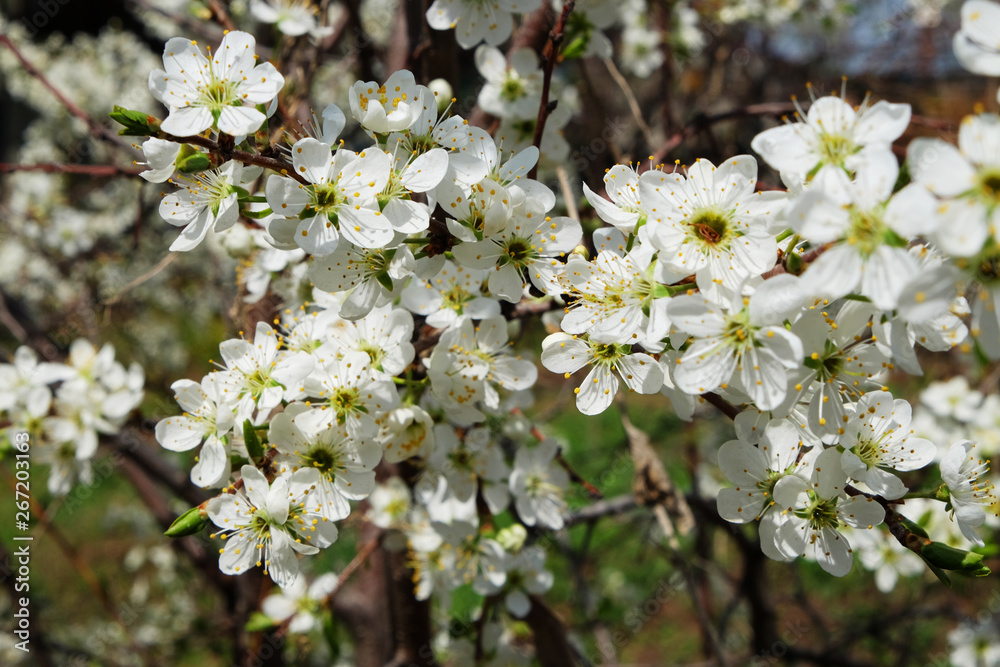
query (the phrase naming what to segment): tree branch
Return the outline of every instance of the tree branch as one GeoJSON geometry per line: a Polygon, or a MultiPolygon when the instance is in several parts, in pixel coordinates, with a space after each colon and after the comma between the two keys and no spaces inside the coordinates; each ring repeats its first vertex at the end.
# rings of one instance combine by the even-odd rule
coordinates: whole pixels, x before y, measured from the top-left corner
{"type": "MultiPolygon", "coordinates": [[[[575,5],[575,0],[565,0],[562,10],[555,25],[549,33],[548,40],[542,54],[544,60],[543,83],[541,98],[535,129],[533,145],[540,149],[544,129],[549,115],[554,108],[554,104],[550,105],[549,98],[553,71],[558,58],[559,47],[563,39],[566,22],[575,5]]],[[[528,178],[535,178],[537,174],[538,161],[528,173],[528,178]]]]}

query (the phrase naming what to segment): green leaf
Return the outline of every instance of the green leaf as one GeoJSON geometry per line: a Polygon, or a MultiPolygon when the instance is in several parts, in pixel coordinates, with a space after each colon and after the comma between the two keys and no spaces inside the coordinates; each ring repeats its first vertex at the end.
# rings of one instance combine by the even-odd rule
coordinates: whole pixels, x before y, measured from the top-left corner
{"type": "Polygon", "coordinates": [[[924,559],[930,570],[937,576],[939,580],[947,586],[947,587],[952,588],[952,583],[950,578],[947,573],[942,570],[924,559]]]}
{"type": "Polygon", "coordinates": [[[580,58],[584,53],[590,40],[590,34],[584,34],[576,37],[570,41],[562,51],[562,56],[564,60],[580,58]]]}
{"type": "Polygon", "coordinates": [[[160,132],[160,125],[161,121],[157,118],[143,112],[131,110],[115,105],[109,116],[114,120],[125,127],[119,131],[119,135],[124,136],[148,136],[155,135],[160,132]]]}
{"type": "Polygon", "coordinates": [[[261,632],[278,626],[278,622],[259,611],[255,611],[250,616],[244,628],[246,632],[261,632]]]}
{"type": "Polygon", "coordinates": [[[929,535],[924,528],[915,522],[899,514],[900,522],[911,532],[919,536],[929,539],[929,535]]]}
{"type": "Polygon", "coordinates": [[[254,464],[256,464],[264,457],[264,448],[250,420],[243,421],[243,429],[245,444],[248,452],[254,464]]]}
{"type": "Polygon", "coordinates": [[[170,537],[182,537],[195,534],[201,531],[208,524],[207,512],[199,507],[193,507],[176,518],[169,528],[165,531],[164,535],[170,537]]]}

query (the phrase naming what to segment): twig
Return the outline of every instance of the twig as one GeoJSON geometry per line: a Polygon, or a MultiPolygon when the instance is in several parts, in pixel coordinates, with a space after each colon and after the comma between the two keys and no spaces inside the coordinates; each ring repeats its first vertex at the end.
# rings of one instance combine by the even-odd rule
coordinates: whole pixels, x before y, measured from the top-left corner
{"type": "Polygon", "coordinates": [[[543,667],[563,667],[573,664],[573,657],[574,653],[569,643],[566,629],[561,621],[539,596],[530,595],[531,605],[529,612],[523,619],[531,629],[533,634],[536,652],[536,658],[543,667]]]}
{"type": "Polygon", "coordinates": [[[572,218],[579,221],[580,217],[574,194],[569,179],[568,174],[564,166],[560,164],[555,169],[559,184],[563,195],[568,217],[572,218]]]}
{"type": "MultiPolygon", "coordinates": [[[[592,499],[598,500],[603,499],[603,494],[593,485],[587,481],[573,469],[563,455],[560,446],[554,459],[568,474],[572,482],[579,484],[591,495],[592,499]]],[[[536,426],[532,425],[531,430],[532,436],[536,438],[539,442],[543,441],[547,438],[536,426]]],[[[511,414],[520,415],[524,415],[518,407],[511,410],[511,414]]]]}
{"type": "Polygon", "coordinates": [[[0,293],[0,323],[9,329],[14,336],[20,343],[24,343],[28,337],[28,332],[17,320],[10,312],[6,305],[6,301],[1,290],[0,293]]]}
{"type": "Polygon", "coordinates": [[[730,403],[717,394],[712,392],[708,392],[699,396],[710,404],[716,407],[726,416],[731,419],[735,419],[740,412],[739,408],[730,403]]]}
{"type": "MultiPolygon", "coordinates": [[[[575,0],[565,0],[561,13],[555,25],[549,33],[548,39],[542,53],[544,61],[543,84],[533,143],[535,147],[540,149],[542,137],[547,119],[554,107],[549,101],[552,75],[558,56],[558,50],[564,35],[564,31],[567,20],[575,5],[575,0]]],[[[528,173],[528,178],[535,178],[537,174],[538,161],[528,173]]]]}
{"type": "Polygon", "coordinates": [[[296,173],[290,164],[280,159],[247,152],[239,149],[223,147],[220,143],[201,136],[178,137],[162,133],[157,138],[178,143],[192,144],[206,148],[210,151],[218,154],[226,160],[233,160],[266,168],[291,178],[304,185],[310,184],[302,176],[296,173]]]}
{"type": "MultiPolygon", "coordinates": [[[[158,6],[149,0],[131,0],[131,2],[145,10],[159,15],[171,21],[179,28],[191,34],[197,35],[211,41],[219,41],[223,35],[221,29],[210,23],[187,16],[182,13],[172,13],[158,6]]],[[[256,48],[262,58],[270,58],[262,52],[262,47],[259,43],[256,48]]]]}
{"type": "Polygon", "coordinates": [[[565,518],[565,525],[570,526],[585,522],[593,522],[604,517],[621,514],[636,508],[638,504],[633,494],[625,494],[614,498],[598,501],[571,514],[565,518]]]}
{"type": "Polygon", "coordinates": [[[357,553],[350,563],[343,569],[338,577],[337,586],[327,597],[324,601],[325,606],[331,605],[337,594],[357,569],[363,565],[371,555],[379,544],[382,534],[378,534],[375,538],[368,541],[357,553]]]}
{"type": "MultiPolygon", "coordinates": [[[[817,259],[821,255],[832,247],[833,243],[828,243],[821,246],[814,248],[800,256],[803,268],[817,259]]],[[[788,271],[786,265],[787,260],[779,263],[770,270],[761,276],[765,280],[788,271]]]]}
{"type": "Polygon", "coordinates": [[[113,144],[121,148],[129,148],[116,133],[101,125],[69,99],[49,81],[47,77],[41,72],[29,61],[25,57],[8,36],[0,34],[0,43],[4,44],[14,55],[29,74],[34,77],[57,98],[70,113],[86,123],[90,132],[97,138],[113,144]]]}
{"type": "Polygon", "coordinates": [[[630,86],[611,58],[605,58],[603,61],[609,73],[624,95],[628,104],[630,110],[646,142],[647,148],[652,148],[653,144],[651,129],[645,121],[642,115],[640,107],[630,86]]]}
{"type": "Polygon", "coordinates": [[[236,27],[228,13],[218,0],[207,0],[208,6],[215,20],[227,31],[232,31],[236,30],[236,27]]]}
{"type": "Polygon", "coordinates": [[[729,111],[711,115],[699,114],[680,130],[671,135],[664,145],[654,153],[652,161],[654,164],[663,162],[667,155],[681,144],[684,140],[717,123],[735,119],[757,116],[779,116],[796,111],[794,105],[790,103],[767,103],[763,104],[751,105],[729,111]]]}
{"type": "Polygon", "coordinates": [[[27,164],[7,163],[0,163],[0,172],[7,173],[29,171],[38,171],[48,173],[61,173],[84,174],[94,177],[127,176],[133,176],[143,172],[142,168],[119,167],[112,165],[93,165],[50,163],[27,164]]]}
{"type": "Polygon", "coordinates": [[[151,270],[129,282],[122,290],[104,302],[105,308],[105,321],[110,322],[110,310],[122,300],[126,293],[157,275],[171,263],[177,259],[179,253],[174,252],[167,255],[155,266],[151,270]]]}

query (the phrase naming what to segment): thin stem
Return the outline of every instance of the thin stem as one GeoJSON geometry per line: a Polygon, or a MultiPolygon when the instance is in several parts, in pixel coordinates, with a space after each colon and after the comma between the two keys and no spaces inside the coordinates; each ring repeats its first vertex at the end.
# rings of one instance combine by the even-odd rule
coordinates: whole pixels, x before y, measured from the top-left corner
{"type": "MultiPolygon", "coordinates": [[[[550,32],[542,56],[545,61],[543,76],[543,84],[540,104],[535,129],[533,144],[536,148],[540,148],[542,137],[547,119],[554,107],[549,101],[552,75],[558,56],[559,46],[563,38],[566,22],[575,5],[575,0],[566,0],[556,23],[550,32]]],[[[537,162],[528,174],[528,178],[534,179],[537,174],[538,164],[537,162]]]]}
{"type": "Polygon", "coordinates": [[[100,124],[78,106],[70,100],[59,90],[26,58],[7,35],[0,34],[0,42],[10,50],[28,73],[39,81],[45,88],[49,90],[70,113],[86,123],[91,134],[97,138],[113,144],[121,148],[128,148],[119,136],[100,124]]]}

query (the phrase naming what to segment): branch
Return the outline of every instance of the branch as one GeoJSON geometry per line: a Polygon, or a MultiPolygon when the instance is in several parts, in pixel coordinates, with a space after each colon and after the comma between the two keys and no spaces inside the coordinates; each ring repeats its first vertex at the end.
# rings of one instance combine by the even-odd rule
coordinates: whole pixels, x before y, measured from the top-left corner
{"type": "Polygon", "coordinates": [[[717,394],[712,392],[708,392],[699,396],[708,403],[716,407],[726,416],[732,420],[741,412],[739,408],[733,405],[717,394]]]}
{"type": "Polygon", "coordinates": [[[108,142],[120,148],[127,148],[119,136],[107,128],[101,125],[69,99],[48,80],[21,52],[7,35],[0,34],[0,42],[10,50],[28,73],[35,78],[58,99],[70,113],[85,122],[91,134],[97,138],[108,142]]]}
{"type": "Polygon", "coordinates": [[[568,527],[579,523],[592,522],[605,517],[624,513],[639,506],[633,494],[625,494],[617,497],[596,502],[573,513],[565,518],[565,525],[568,527]]]}
{"type": "Polygon", "coordinates": [[[531,607],[524,620],[531,629],[533,634],[537,658],[542,667],[563,667],[574,664],[573,651],[569,643],[566,628],[561,621],[539,596],[531,595],[531,607]]]}
{"type": "Polygon", "coordinates": [[[213,19],[223,27],[227,31],[233,31],[238,30],[225,9],[218,0],[207,0],[207,4],[213,16],[213,19]]]}
{"type": "MultiPolygon", "coordinates": [[[[565,24],[575,5],[575,0],[565,0],[561,13],[555,25],[549,33],[548,40],[542,54],[545,61],[543,76],[543,85],[533,141],[533,145],[540,149],[544,128],[548,117],[555,105],[550,105],[549,99],[552,75],[558,56],[558,50],[564,35],[565,24]]],[[[537,175],[538,161],[528,174],[528,178],[534,179],[537,175]]]]}
{"type": "Polygon", "coordinates": [[[661,148],[654,153],[652,163],[657,164],[663,162],[668,154],[680,145],[684,140],[717,123],[735,119],[758,116],[781,116],[795,111],[794,105],[790,103],[763,103],[765,104],[750,105],[729,111],[711,115],[700,113],[693,118],[685,127],[673,134],[661,148]]]}
{"type": "Polygon", "coordinates": [[[291,178],[304,185],[309,185],[308,181],[294,171],[291,164],[280,159],[223,146],[222,138],[229,135],[221,135],[219,142],[200,136],[178,137],[162,133],[155,138],[174,142],[195,145],[206,148],[211,152],[219,154],[225,160],[236,160],[243,163],[255,165],[274,171],[291,178]]]}
{"type": "MultiPolygon", "coordinates": [[[[821,255],[832,247],[834,243],[828,243],[821,246],[816,247],[801,255],[803,270],[811,263],[817,259],[821,255]]],[[[766,280],[777,275],[788,272],[784,261],[779,263],[766,273],[762,274],[762,278],[766,280]]]]}

